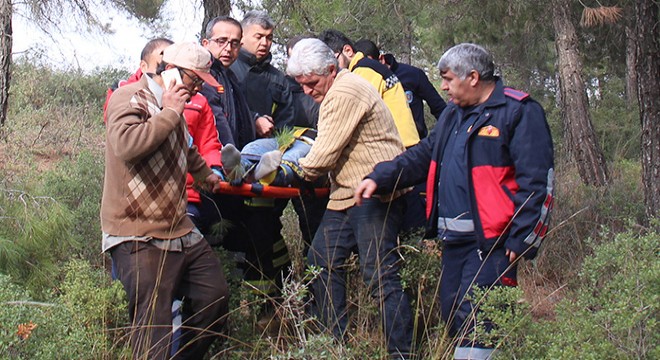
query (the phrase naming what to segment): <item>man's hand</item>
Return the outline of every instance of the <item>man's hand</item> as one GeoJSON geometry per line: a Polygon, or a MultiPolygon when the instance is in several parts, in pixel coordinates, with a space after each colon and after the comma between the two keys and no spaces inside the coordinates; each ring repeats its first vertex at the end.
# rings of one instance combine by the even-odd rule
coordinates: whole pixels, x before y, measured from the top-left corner
{"type": "Polygon", "coordinates": [[[170,90],[164,90],[162,100],[162,105],[163,109],[168,108],[172,109],[180,115],[183,113],[184,107],[186,103],[190,98],[190,94],[188,88],[183,84],[176,84],[178,85],[171,84],[170,90]]]}
{"type": "Polygon", "coordinates": [[[518,256],[515,252],[508,249],[506,249],[505,255],[509,257],[510,264],[511,263],[512,263],[516,260],[518,256]]]}
{"type": "Polygon", "coordinates": [[[255,121],[255,125],[256,131],[258,137],[268,137],[272,136],[275,127],[273,118],[267,115],[259,116],[255,121]]]}
{"type": "Polygon", "coordinates": [[[219,191],[221,179],[217,174],[213,173],[212,173],[205,179],[205,183],[212,193],[215,193],[219,191]]]}
{"type": "Polygon", "coordinates": [[[357,205],[360,206],[363,198],[366,199],[370,198],[377,188],[377,183],[373,180],[369,178],[365,178],[356,189],[354,195],[354,199],[357,205]]]}

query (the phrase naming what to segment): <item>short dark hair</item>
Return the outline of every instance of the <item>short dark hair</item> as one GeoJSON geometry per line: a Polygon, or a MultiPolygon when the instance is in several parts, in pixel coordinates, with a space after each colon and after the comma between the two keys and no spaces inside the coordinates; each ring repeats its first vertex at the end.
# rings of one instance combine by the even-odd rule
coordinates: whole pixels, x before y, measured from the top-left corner
{"type": "Polygon", "coordinates": [[[169,39],[165,38],[156,38],[147,42],[143,49],[142,50],[140,57],[141,60],[147,60],[147,56],[151,54],[155,49],[162,45],[172,45],[173,41],[169,39]]]}
{"type": "Polygon", "coordinates": [[[224,22],[232,24],[238,27],[241,31],[241,36],[242,34],[242,28],[241,23],[237,20],[231,17],[227,16],[219,16],[210,20],[207,24],[205,28],[205,35],[207,39],[211,39],[213,35],[213,28],[216,24],[220,22],[224,22]]]}
{"type": "Polygon", "coordinates": [[[164,61],[160,61],[157,65],[155,73],[156,75],[160,75],[165,69],[168,64],[164,61]]]}
{"type": "Polygon", "coordinates": [[[318,38],[331,48],[333,52],[338,53],[342,52],[344,46],[347,45],[351,46],[353,49],[353,43],[346,35],[339,31],[334,29],[328,29],[319,34],[318,38]]]}
{"type": "Polygon", "coordinates": [[[375,43],[368,39],[361,39],[355,43],[353,47],[356,52],[358,51],[361,52],[366,56],[378,60],[380,53],[380,51],[375,43]]]}
{"type": "Polygon", "coordinates": [[[387,53],[383,55],[383,58],[385,62],[387,65],[391,65],[394,63],[395,59],[392,53],[387,53]]]}

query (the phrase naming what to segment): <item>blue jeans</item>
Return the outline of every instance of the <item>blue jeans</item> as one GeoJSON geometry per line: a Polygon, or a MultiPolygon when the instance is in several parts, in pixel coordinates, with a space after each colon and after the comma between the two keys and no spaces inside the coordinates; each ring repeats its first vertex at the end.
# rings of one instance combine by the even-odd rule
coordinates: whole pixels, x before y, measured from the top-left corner
{"type": "Polygon", "coordinates": [[[386,337],[388,352],[392,355],[407,357],[410,352],[412,337],[412,318],[409,300],[402,288],[398,270],[397,235],[403,216],[404,200],[399,198],[389,203],[383,203],[378,199],[364,199],[362,206],[355,206],[343,211],[326,210],[308,254],[309,264],[321,267],[322,271],[320,275],[312,284],[312,290],[315,297],[315,311],[325,325],[332,330],[334,336],[339,339],[344,338],[348,323],[346,308],[346,276],[344,263],[354,250],[357,249],[362,277],[380,307],[382,321],[386,337]]]}
{"type": "MultiPolygon", "coordinates": [[[[261,139],[257,139],[245,145],[241,152],[242,164],[246,164],[259,161],[262,155],[267,152],[279,149],[279,148],[276,138],[263,138],[261,139]]],[[[291,146],[285,150],[282,156],[282,161],[289,161],[297,164],[299,159],[306,156],[312,146],[301,140],[295,140],[291,146]]]]}
{"type": "MultiPolygon", "coordinates": [[[[299,171],[298,160],[303,157],[309,152],[311,145],[301,140],[295,140],[290,147],[286,149],[282,155],[282,162],[281,162],[275,178],[269,185],[282,186],[286,186],[293,185],[298,179],[295,174],[299,171]]],[[[267,152],[280,149],[275,138],[264,138],[255,140],[245,145],[241,152],[241,165],[244,169],[248,169],[254,164],[260,161],[262,155],[267,152]]]]}

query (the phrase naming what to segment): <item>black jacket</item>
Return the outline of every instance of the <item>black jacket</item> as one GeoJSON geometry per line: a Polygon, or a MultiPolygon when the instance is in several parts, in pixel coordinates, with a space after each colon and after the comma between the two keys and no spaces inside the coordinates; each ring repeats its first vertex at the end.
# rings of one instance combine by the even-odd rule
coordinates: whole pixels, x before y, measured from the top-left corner
{"type": "Polygon", "coordinates": [[[200,93],[206,97],[213,111],[215,118],[220,141],[223,146],[231,143],[240,149],[249,142],[253,141],[256,137],[254,117],[250,112],[244,95],[241,91],[236,77],[230,69],[224,67],[221,62],[216,59],[213,63],[211,69],[211,73],[216,80],[221,84],[221,88],[215,88],[207,84],[204,84],[200,93]]]}
{"type": "Polygon", "coordinates": [[[287,76],[294,100],[295,108],[294,126],[313,128],[317,127],[320,105],[314,101],[312,97],[304,93],[302,87],[291,77],[287,76]]]}
{"type": "Polygon", "coordinates": [[[442,111],[446,106],[445,102],[431,83],[423,70],[407,64],[399,63],[392,57],[390,67],[402,83],[419,134],[420,140],[427,136],[428,130],[425,121],[423,102],[425,100],[436,120],[442,111]]]}
{"type": "Polygon", "coordinates": [[[258,62],[254,55],[244,50],[241,50],[238,58],[231,66],[231,70],[235,73],[240,85],[246,96],[247,102],[251,111],[259,115],[271,115],[275,122],[275,126],[279,129],[286,126],[293,126],[295,111],[293,98],[288,81],[283,73],[270,64],[273,55],[270,54],[258,62]]]}

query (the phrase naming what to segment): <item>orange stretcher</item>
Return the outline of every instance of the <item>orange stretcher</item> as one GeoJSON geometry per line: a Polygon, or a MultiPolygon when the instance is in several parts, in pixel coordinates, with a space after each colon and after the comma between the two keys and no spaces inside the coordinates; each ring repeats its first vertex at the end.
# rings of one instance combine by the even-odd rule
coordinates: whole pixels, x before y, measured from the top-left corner
{"type": "MultiPolygon", "coordinates": [[[[293,187],[282,187],[269,185],[265,185],[258,183],[245,183],[235,186],[228,182],[219,182],[220,187],[217,192],[222,194],[242,196],[253,197],[280,198],[291,198],[298,197],[305,193],[305,189],[293,187]]],[[[329,194],[329,188],[313,188],[314,196],[319,197],[327,197],[329,194]]]]}

